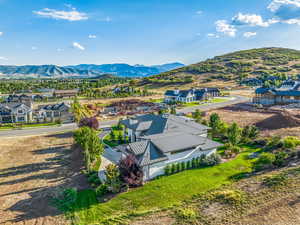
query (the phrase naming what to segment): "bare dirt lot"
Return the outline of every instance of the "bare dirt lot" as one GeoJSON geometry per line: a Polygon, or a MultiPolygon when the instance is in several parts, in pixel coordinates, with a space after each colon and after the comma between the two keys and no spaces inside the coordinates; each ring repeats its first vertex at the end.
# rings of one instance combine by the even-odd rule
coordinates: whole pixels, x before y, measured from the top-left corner
{"type": "Polygon", "coordinates": [[[288,115],[275,112],[271,110],[258,110],[249,106],[245,104],[238,104],[236,105],[230,106],[214,110],[209,111],[206,117],[207,120],[212,113],[217,113],[220,115],[221,119],[228,123],[237,122],[241,126],[251,125],[255,125],[260,128],[263,136],[270,136],[274,135],[283,136],[296,136],[300,137],[300,128],[299,123],[295,122],[295,115],[298,116],[300,115],[300,110],[293,112],[294,118],[288,115]]]}
{"type": "Polygon", "coordinates": [[[71,186],[80,189],[87,188],[86,178],[80,173],[81,165],[81,157],[79,149],[72,147],[72,133],[47,136],[0,139],[0,203],[1,207],[0,212],[0,224],[29,225],[33,224],[54,225],[69,224],[60,213],[53,207],[49,205],[50,197],[64,188],[71,186]]]}

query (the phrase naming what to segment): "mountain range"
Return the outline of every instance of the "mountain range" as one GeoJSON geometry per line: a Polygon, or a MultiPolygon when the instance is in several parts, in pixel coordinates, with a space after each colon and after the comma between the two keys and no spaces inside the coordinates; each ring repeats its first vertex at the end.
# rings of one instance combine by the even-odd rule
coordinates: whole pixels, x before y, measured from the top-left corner
{"type": "Polygon", "coordinates": [[[96,77],[100,76],[104,74],[110,74],[122,77],[145,77],[158,74],[164,72],[182,67],[185,65],[177,62],[168,64],[149,66],[140,65],[118,64],[104,64],[100,65],[92,64],[85,64],[65,66],[49,65],[26,65],[22,66],[0,65],[0,78],[83,78],[96,77]]]}

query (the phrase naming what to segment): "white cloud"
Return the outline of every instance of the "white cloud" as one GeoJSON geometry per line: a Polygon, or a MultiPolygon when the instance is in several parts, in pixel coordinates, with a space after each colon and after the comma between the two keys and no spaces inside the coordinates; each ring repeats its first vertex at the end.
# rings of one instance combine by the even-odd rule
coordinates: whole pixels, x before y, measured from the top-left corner
{"type": "Polygon", "coordinates": [[[30,48],[33,50],[37,50],[37,47],[33,46],[30,48]]]}
{"type": "Polygon", "coordinates": [[[300,0],[274,0],[269,4],[268,9],[272,12],[273,12],[280,22],[288,24],[296,24],[300,25],[300,0]]]}
{"type": "Polygon", "coordinates": [[[243,35],[244,37],[249,38],[257,35],[257,33],[255,32],[245,32],[243,35]]]}
{"type": "Polygon", "coordinates": [[[291,8],[289,9],[296,8],[300,8],[300,0],[274,0],[269,4],[268,9],[273,12],[276,12],[282,8],[291,8]]]}
{"type": "Polygon", "coordinates": [[[219,35],[213,33],[209,33],[208,32],[207,37],[215,38],[219,38],[219,35]]]}
{"type": "Polygon", "coordinates": [[[0,32],[0,36],[4,35],[3,34],[3,32],[0,32]]]}
{"type": "Polygon", "coordinates": [[[291,24],[295,24],[300,25],[300,18],[296,18],[298,19],[291,19],[283,21],[284,23],[291,24]]]}
{"type": "Polygon", "coordinates": [[[70,8],[72,9],[69,11],[58,10],[46,8],[43,9],[39,11],[33,11],[33,13],[42,17],[50,18],[59,20],[78,21],[83,20],[87,20],[88,18],[87,14],[78,11],[74,8],[70,8]]]}
{"type": "Polygon", "coordinates": [[[237,15],[232,18],[232,24],[237,25],[243,25],[256,26],[267,27],[271,24],[275,22],[275,20],[271,20],[265,21],[263,19],[260,15],[254,14],[248,14],[238,13],[237,15]]]}
{"type": "Polygon", "coordinates": [[[93,39],[97,38],[97,36],[92,34],[91,33],[88,37],[88,38],[93,39]]]}
{"type": "Polygon", "coordinates": [[[199,10],[195,13],[198,15],[204,14],[203,13],[203,11],[199,10]]]}
{"type": "Polygon", "coordinates": [[[85,51],[85,47],[84,47],[80,44],[77,42],[73,42],[72,45],[73,47],[83,51],[84,49],[85,51]]]}
{"type": "Polygon", "coordinates": [[[8,58],[1,56],[0,55],[0,60],[6,60],[4,61],[8,60],[8,58]]]}
{"type": "Polygon", "coordinates": [[[234,25],[228,24],[229,23],[225,20],[219,20],[215,22],[216,27],[216,31],[224,34],[231,37],[235,37],[237,29],[236,29],[234,25]]]}

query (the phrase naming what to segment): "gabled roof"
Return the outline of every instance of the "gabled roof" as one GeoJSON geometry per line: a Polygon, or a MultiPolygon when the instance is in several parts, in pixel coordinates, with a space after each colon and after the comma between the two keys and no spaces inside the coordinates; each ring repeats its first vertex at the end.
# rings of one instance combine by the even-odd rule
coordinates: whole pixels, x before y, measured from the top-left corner
{"type": "Polygon", "coordinates": [[[45,105],[41,106],[40,110],[48,110],[55,111],[63,109],[64,107],[69,108],[70,108],[70,106],[66,104],[63,102],[64,103],[55,104],[45,105]]]}
{"type": "Polygon", "coordinates": [[[165,96],[177,97],[186,97],[190,95],[197,95],[201,96],[205,93],[214,92],[219,92],[221,91],[217,88],[205,88],[201,89],[197,89],[181,90],[177,91],[177,94],[175,90],[168,90],[165,92],[165,96]]]}
{"type": "Polygon", "coordinates": [[[157,162],[164,161],[168,159],[156,146],[154,146],[152,142],[148,140],[143,140],[145,141],[136,142],[128,144],[127,149],[127,150],[135,155],[138,161],[139,165],[143,166],[150,165],[157,162]]]}
{"type": "Polygon", "coordinates": [[[28,111],[28,112],[31,111],[31,108],[26,105],[23,103],[17,103],[11,102],[13,103],[0,103],[0,108],[4,108],[10,110],[16,109],[21,107],[28,111]]]}
{"type": "Polygon", "coordinates": [[[193,134],[201,134],[205,132],[210,128],[195,122],[189,118],[177,116],[169,114],[159,115],[147,114],[145,115],[137,116],[131,119],[121,121],[122,124],[126,126],[126,127],[135,131],[143,131],[145,136],[168,132],[177,131],[193,134]]]}
{"type": "Polygon", "coordinates": [[[156,147],[164,153],[174,152],[188,150],[198,147],[203,151],[213,149],[222,146],[222,145],[207,138],[195,135],[184,133],[179,132],[175,133],[170,133],[155,135],[144,137],[145,139],[149,139],[156,147]]]}

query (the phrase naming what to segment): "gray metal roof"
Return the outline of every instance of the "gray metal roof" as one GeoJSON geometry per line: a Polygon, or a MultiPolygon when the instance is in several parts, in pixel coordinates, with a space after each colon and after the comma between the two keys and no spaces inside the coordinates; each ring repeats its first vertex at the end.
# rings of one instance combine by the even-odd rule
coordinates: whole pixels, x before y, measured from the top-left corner
{"type": "Polygon", "coordinates": [[[126,127],[135,131],[144,131],[145,136],[163,133],[168,132],[172,132],[177,131],[193,134],[202,134],[206,132],[210,128],[195,122],[191,119],[178,116],[169,114],[159,115],[148,114],[144,115],[134,117],[134,118],[121,121],[122,124],[126,126],[126,127]]]}
{"type": "Polygon", "coordinates": [[[63,102],[62,103],[56,104],[45,105],[41,106],[40,110],[51,110],[53,111],[60,110],[65,107],[68,108],[69,108],[71,107],[63,102]]]}
{"type": "Polygon", "coordinates": [[[192,149],[199,146],[201,150],[206,151],[204,150],[208,150],[222,146],[222,145],[207,138],[195,135],[185,133],[181,133],[179,132],[177,133],[168,133],[156,135],[149,136],[144,138],[151,140],[152,143],[159,149],[164,153],[181,151],[184,150],[192,149]]]}
{"type": "Polygon", "coordinates": [[[30,107],[29,107],[23,103],[16,103],[12,102],[10,103],[0,103],[0,108],[12,109],[16,109],[22,106],[23,107],[28,111],[31,111],[30,107]]]}

